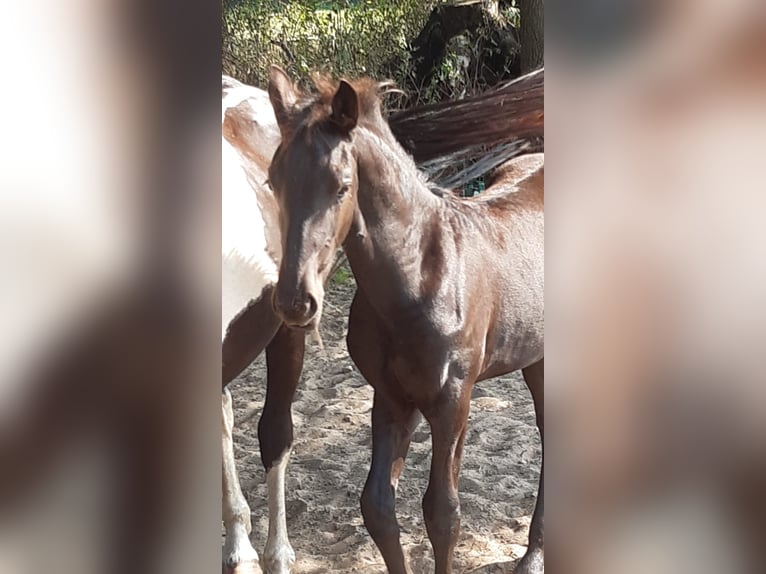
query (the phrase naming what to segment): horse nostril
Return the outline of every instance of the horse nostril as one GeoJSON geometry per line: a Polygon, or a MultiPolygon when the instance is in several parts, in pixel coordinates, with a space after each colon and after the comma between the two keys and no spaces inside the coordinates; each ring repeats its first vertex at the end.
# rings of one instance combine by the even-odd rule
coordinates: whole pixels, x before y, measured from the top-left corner
{"type": "Polygon", "coordinates": [[[303,317],[307,315],[309,307],[309,302],[306,296],[297,296],[292,300],[291,310],[295,315],[299,317],[303,317]]]}
{"type": "Polygon", "coordinates": [[[308,307],[306,316],[312,318],[315,316],[318,310],[318,304],[316,299],[313,295],[309,294],[307,296],[307,301],[308,307]]]}
{"type": "Polygon", "coordinates": [[[286,316],[302,315],[304,312],[304,308],[308,306],[299,295],[292,295],[276,292],[272,299],[273,308],[279,315],[286,316]]]}

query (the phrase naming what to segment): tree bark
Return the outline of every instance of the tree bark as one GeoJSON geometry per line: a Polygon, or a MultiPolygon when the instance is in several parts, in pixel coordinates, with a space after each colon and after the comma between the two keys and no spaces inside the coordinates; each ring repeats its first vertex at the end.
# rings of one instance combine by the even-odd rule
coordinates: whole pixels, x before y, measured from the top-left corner
{"type": "Polygon", "coordinates": [[[521,73],[524,74],[544,66],[544,11],[543,0],[520,0],[520,40],[521,46],[520,59],[521,73]]]}

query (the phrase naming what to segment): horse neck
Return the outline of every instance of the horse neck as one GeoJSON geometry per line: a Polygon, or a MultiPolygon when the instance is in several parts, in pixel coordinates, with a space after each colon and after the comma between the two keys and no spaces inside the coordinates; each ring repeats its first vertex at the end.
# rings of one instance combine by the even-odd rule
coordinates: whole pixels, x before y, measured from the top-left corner
{"type": "Polygon", "coordinates": [[[413,162],[387,130],[373,130],[362,127],[357,130],[354,141],[357,149],[358,189],[358,205],[350,232],[344,246],[359,286],[370,296],[381,302],[399,300],[402,294],[414,294],[417,289],[421,258],[420,247],[422,243],[423,224],[443,202],[427,188],[413,162]]]}

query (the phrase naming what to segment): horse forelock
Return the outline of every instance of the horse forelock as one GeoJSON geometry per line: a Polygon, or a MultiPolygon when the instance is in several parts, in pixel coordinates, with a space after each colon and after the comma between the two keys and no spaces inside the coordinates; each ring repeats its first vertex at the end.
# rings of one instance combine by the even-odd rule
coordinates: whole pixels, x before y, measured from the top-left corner
{"type": "MultiPolygon", "coordinates": [[[[315,131],[325,128],[330,129],[330,119],[332,112],[332,102],[339,85],[339,81],[325,74],[315,73],[312,77],[312,89],[307,93],[301,93],[291,115],[289,133],[293,135],[304,133],[310,138],[315,131]]],[[[381,82],[373,79],[364,77],[349,82],[356,93],[359,106],[359,123],[374,126],[385,124],[381,111],[381,95],[391,92],[392,82],[388,81],[381,82]]]]}

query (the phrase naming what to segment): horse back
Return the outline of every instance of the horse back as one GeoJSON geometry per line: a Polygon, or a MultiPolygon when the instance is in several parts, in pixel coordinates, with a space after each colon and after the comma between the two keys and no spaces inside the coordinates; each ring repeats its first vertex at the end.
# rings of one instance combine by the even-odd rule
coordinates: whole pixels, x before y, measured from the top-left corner
{"type": "Polygon", "coordinates": [[[533,153],[516,157],[502,164],[495,169],[489,177],[487,182],[487,188],[492,188],[496,186],[505,186],[516,185],[536,172],[544,166],[544,153],[533,153]]]}

